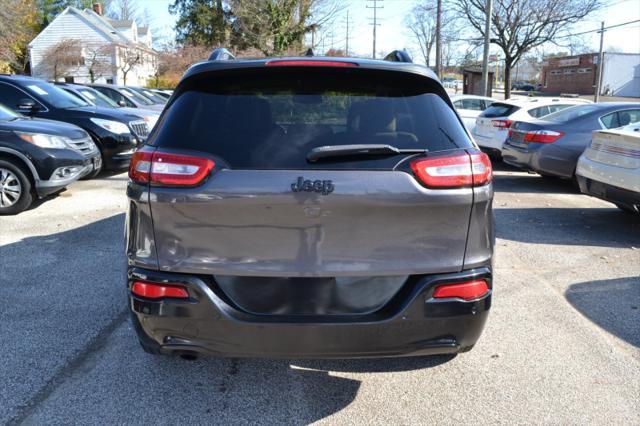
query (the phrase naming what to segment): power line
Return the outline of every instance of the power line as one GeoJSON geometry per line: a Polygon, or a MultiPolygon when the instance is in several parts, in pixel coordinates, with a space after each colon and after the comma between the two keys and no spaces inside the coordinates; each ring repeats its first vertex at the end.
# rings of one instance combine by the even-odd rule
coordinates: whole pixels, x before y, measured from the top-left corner
{"type": "Polygon", "coordinates": [[[375,59],[376,57],[376,30],[379,25],[377,21],[377,10],[385,7],[383,6],[378,6],[378,2],[382,2],[384,0],[367,0],[369,1],[373,1],[373,6],[366,5],[365,7],[373,10],[373,23],[370,23],[370,25],[373,25],[373,39],[372,58],[375,59]]]}
{"type": "Polygon", "coordinates": [[[622,23],[599,29],[597,29],[571,34],[555,37],[556,39],[572,37],[592,33],[604,31],[615,28],[635,23],[640,22],[640,19],[636,20],[635,20],[622,23]]]}

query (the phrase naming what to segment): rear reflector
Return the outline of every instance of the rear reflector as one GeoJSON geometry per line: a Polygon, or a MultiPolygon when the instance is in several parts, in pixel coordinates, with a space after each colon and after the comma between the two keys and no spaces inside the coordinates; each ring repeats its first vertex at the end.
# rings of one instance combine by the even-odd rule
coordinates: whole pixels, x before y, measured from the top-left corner
{"type": "Polygon", "coordinates": [[[195,186],[203,182],[209,175],[211,171],[215,166],[214,161],[208,158],[169,153],[158,151],[151,152],[147,151],[138,151],[134,153],[131,161],[129,171],[129,177],[134,181],[141,183],[150,183],[156,186],[195,186]]]}
{"type": "Polygon", "coordinates": [[[266,62],[266,66],[297,66],[320,67],[356,67],[359,65],[353,62],[339,61],[310,60],[273,60],[266,62]]]}
{"type": "Polygon", "coordinates": [[[175,298],[188,299],[189,295],[187,291],[183,286],[177,285],[170,285],[155,283],[140,281],[135,281],[132,286],[131,290],[133,294],[137,296],[151,299],[170,298],[175,298]]]}
{"type": "Polygon", "coordinates": [[[485,280],[480,279],[467,282],[447,284],[436,287],[433,294],[432,298],[457,298],[465,300],[473,300],[481,297],[485,295],[490,291],[485,280]]]}
{"type": "Polygon", "coordinates": [[[427,157],[414,160],[410,163],[411,168],[416,176],[422,183],[428,187],[437,188],[456,188],[470,186],[481,186],[491,181],[492,175],[492,167],[489,157],[483,153],[479,153],[471,154],[463,153],[451,156],[427,157]]]}

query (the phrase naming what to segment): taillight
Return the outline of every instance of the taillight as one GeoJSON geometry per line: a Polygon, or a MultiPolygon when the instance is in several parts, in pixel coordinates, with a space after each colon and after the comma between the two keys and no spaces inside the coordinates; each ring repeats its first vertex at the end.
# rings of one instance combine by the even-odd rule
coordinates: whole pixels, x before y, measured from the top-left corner
{"type": "Polygon", "coordinates": [[[530,131],[525,133],[523,140],[527,142],[544,143],[552,143],[556,141],[564,135],[564,132],[561,132],[549,130],[539,130],[535,131],[530,131]]]}
{"type": "Polygon", "coordinates": [[[457,298],[465,300],[473,300],[484,296],[490,291],[486,281],[483,279],[478,279],[467,282],[446,284],[435,287],[432,298],[457,298]]]}
{"type": "Polygon", "coordinates": [[[150,151],[136,151],[132,157],[129,170],[129,177],[134,181],[141,183],[148,183],[158,186],[195,186],[203,182],[209,175],[215,164],[213,160],[207,158],[188,155],[168,153],[160,151],[148,152],[150,151]]]}
{"type": "Polygon", "coordinates": [[[151,299],[172,298],[188,299],[189,295],[187,289],[183,286],[175,284],[163,284],[144,281],[135,281],[131,288],[132,293],[137,296],[151,299]]]}
{"type": "Polygon", "coordinates": [[[491,122],[492,126],[497,128],[504,129],[508,128],[511,126],[512,122],[512,120],[492,120],[491,122]]]}
{"type": "Polygon", "coordinates": [[[481,186],[491,181],[492,175],[492,167],[489,157],[484,153],[475,153],[470,155],[466,153],[451,156],[429,157],[415,159],[410,164],[411,168],[416,176],[424,185],[434,188],[454,188],[470,186],[481,186]]]}
{"type": "Polygon", "coordinates": [[[321,67],[356,67],[359,65],[355,62],[337,61],[311,60],[271,60],[265,63],[266,66],[298,66],[321,67]]]}

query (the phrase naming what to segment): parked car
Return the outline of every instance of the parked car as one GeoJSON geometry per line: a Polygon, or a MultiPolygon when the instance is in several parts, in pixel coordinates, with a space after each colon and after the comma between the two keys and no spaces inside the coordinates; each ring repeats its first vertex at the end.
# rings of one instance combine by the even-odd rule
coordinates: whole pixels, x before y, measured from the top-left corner
{"type": "Polygon", "coordinates": [[[491,163],[469,138],[436,76],[423,65],[349,58],[297,57],[291,58],[209,61],[193,65],[182,79],[146,145],[135,153],[130,167],[129,206],[127,223],[128,287],[134,327],[144,350],[152,353],[209,354],[220,356],[299,357],[369,357],[455,353],[470,350],[481,334],[491,303],[491,263],[493,248],[491,163]]]}
{"type": "Polygon", "coordinates": [[[160,112],[163,110],[164,105],[158,104],[144,96],[139,94],[128,87],[126,87],[104,84],[88,84],[87,86],[91,87],[109,97],[119,105],[131,108],[140,108],[152,110],[160,112]]]}
{"type": "MultiPolygon", "coordinates": [[[[13,110],[28,116],[61,121],[77,125],[83,129],[90,135],[100,151],[102,159],[101,164],[107,169],[117,169],[126,168],[133,153],[139,142],[145,140],[148,134],[148,127],[144,120],[116,109],[97,107],[70,94],[57,86],[35,78],[23,76],[0,75],[0,101],[13,110]]],[[[89,177],[96,175],[101,171],[97,168],[89,177]]]]}
{"type": "Polygon", "coordinates": [[[135,108],[123,107],[102,93],[90,87],[82,85],[68,83],[56,82],[54,84],[59,86],[68,92],[79,97],[83,100],[96,106],[110,108],[119,108],[122,112],[139,117],[147,123],[147,135],[155,125],[159,117],[159,112],[142,108],[135,108]]]}
{"type": "Polygon", "coordinates": [[[523,81],[519,81],[512,84],[512,90],[525,91],[534,91],[538,89],[537,85],[535,84],[524,82],[523,81]]]}
{"type": "Polygon", "coordinates": [[[497,157],[501,155],[502,147],[512,123],[518,120],[526,120],[543,117],[550,114],[572,106],[592,103],[587,100],[568,98],[561,98],[531,97],[512,99],[496,102],[479,115],[472,134],[476,142],[481,148],[497,157]]]}
{"type": "Polygon", "coordinates": [[[522,168],[536,172],[542,175],[574,179],[578,159],[589,144],[593,130],[615,128],[640,120],[640,103],[618,102],[620,103],[601,103],[576,106],[548,115],[541,120],[521,121],[515,122],[510,130],[508,138],[503,147],[503,158],[506,163],[522,168]]]}
{"type": "Polygon", "coordinates": [[[149,90],[155,94],[162,97],[165,101],[165,103],[170,99],[171,95],[171,93],[169,93],[166,91],[158,89],[146,89],[149,90]]]}
{"type": "Polygon", "coordinates": [[[464,124],[471,133],[475,127],[476,120],[479,114],[488,108],[492,103],[497,102],[497,100],[487,97],[472,95],[461,94],[459,95],[451,95],[450,97],[456,110],[462,119],[464,124]]]}
{"type": "Polygon", "coordinates": [[[126,88],[135,92],[142,96],[143,96],[150,100],[155,104],[164,106],[168,99],[146,88],[130,87],[126,88]]]}
{"type": "Polygon", "coordinates": [[[78,179],[100,169],[100,156],[97,148],[87,133],[80,128],[69,124],[48,120],[26,118],[0,103],[0,214],[17,214],[28,208],[36,197],[43,197],[59,191],[78,179]]]}
{"type": "Polygon", "coordinates": [[[624,211],[640,214],[640,123],[612,130],[597,130],[593,132],[591,143],[579,158],[576,171],[577,179],[581,192],[611,202],[624,211]]]}

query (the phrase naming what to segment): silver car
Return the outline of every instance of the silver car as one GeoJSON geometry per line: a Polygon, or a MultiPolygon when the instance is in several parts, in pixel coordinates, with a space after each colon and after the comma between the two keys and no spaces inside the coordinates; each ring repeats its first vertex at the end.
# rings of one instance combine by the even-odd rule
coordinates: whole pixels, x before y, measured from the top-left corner
{"type": "Polygon", "coordinates": [[[640,103],[601,103],[576,106],[545,116],[542,120],[518,121],[512,124],[502,152],[503,160],[509,164],[545,175],[571,179],[575,179],[576,164],[579,158],[591,141],[591,137],[594,130],[615,128],[640,120],[640,103]]]}

